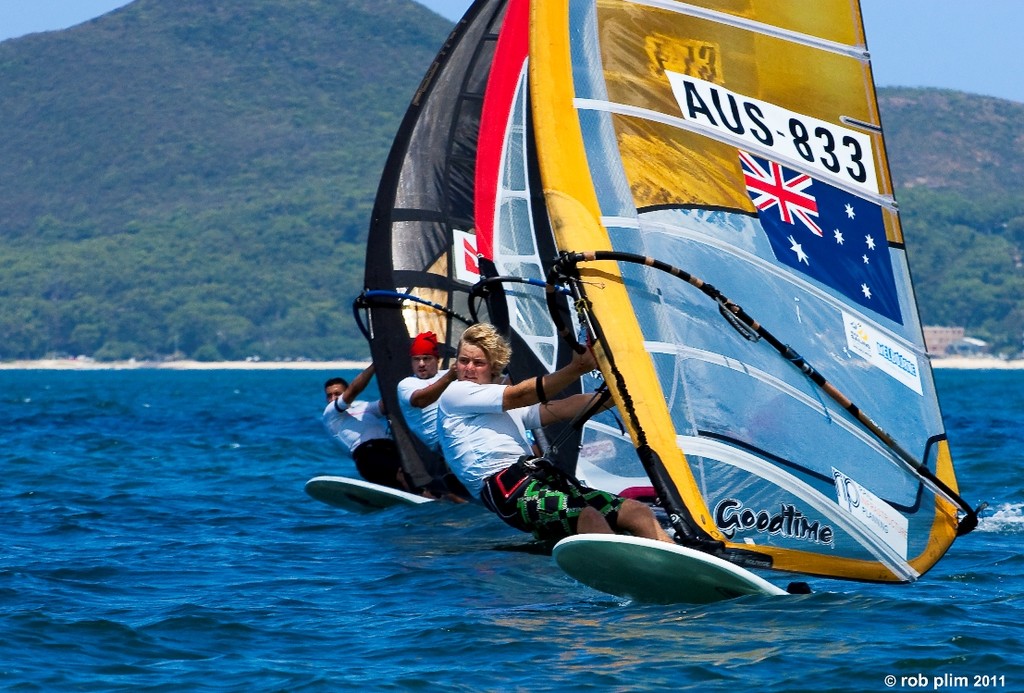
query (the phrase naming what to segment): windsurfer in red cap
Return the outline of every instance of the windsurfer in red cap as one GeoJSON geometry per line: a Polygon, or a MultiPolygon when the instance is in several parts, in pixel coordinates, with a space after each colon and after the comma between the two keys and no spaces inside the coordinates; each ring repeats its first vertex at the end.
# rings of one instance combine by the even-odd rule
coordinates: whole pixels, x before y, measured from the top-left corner
{"type": "Polygon", "coordinates": [[[414,434],[436,457],[429,466],[435,481],[427,489],[437,495],[446,495],[450,492],[465,493],[461,485],[444,464],[438,439],[437,424],[437,401],[448,386],[456,380],[455,368],[439,373],[440,353],[437,336],[433,332],[427,331],[414,336],[410,348],[411,367],[414,374],[398,382],[396,393],[400,410],[407,425],[414,434]]]}
{"type": "Polygon", "coordinates": [[[406,423],[416,436],[431,450],[439,451],[436,423],[436,402],[449,384],[456,380],[454,368],[439,374],[439,349],[436,335],[432,332],[422,332],[413,339],[410,349],[411,364],[413,375],[401,380],[397,387],[399,406],[406,423]]]}

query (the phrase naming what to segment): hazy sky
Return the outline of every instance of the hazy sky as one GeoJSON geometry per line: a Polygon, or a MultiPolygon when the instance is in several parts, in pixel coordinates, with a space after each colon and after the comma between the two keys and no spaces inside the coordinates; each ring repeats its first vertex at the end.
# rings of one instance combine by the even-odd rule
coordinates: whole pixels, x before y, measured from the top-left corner
{"type": "MultiPolygon", "coordinates": [[[[862,8],[876,82],[881,86],[918,86],[941,87],[1005,98],[1024,103],[1024,77],[1017,49],[1020,30],[1024,23],[1024,0],[862,0],[862,8]]],[[[0,0],[0,40],[35,32],[66,28],[125,5],[129,0],[0,0]]],[[[470,4],[470,0],[422,0],[424,5],[455,21],[470,4]]],[[[810,3],[815,0],[791,0],[810,3]]]]}

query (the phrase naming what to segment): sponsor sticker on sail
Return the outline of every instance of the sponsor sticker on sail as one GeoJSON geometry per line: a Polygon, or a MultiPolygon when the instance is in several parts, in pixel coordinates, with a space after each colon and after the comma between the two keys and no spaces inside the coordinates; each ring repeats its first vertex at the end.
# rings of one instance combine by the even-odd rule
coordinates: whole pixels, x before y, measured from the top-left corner
{"type": "Polygon", "coordinates": [[[908,536],[908,520],[885,501],[875,495],[850,477],[833,467],[832,469],[837,496],[838,505],[859,521],[872,534],[880,539],[903,558],[907,558],[908,536]]]}
{"type": "Polygon", "coordinates": [[[453,229],[453,243],[452,256],[454,264],[455,276],[457,280],[471,284],[477,283],[481,279],[477,257],[478,257],[476,235],[457,229],[453,229]]]}
{"type": "Polygon", "coordinates": [[[920,374],[921,370],[917,355],[888,338],[877,329],[844,311],[843,318],[848,349],[914,391],[919,395],[923,394],[920,374]]]}

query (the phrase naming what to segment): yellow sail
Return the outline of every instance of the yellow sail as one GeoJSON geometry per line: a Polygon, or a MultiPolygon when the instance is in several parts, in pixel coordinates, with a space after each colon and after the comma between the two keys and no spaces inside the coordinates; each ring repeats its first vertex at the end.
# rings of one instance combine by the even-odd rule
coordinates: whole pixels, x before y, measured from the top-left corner
{"type": "MultiPolygon", "coordinates": [[[[952,543],[967,507],[960,499],[925,350],[891,186],[858,3],[850,0],[792,3],[763,0],[687,1],[547,0],[531,4],[529,73],[534,135],[545,198],[558,249],[570,254],[597,341],[599,363],[640,460],[677,527],[689,541],[718,546],[735,560],[792,571],[874,581],[910,581],[931,567],[952,543]]],[[[598,424],[584,434],[582,457],[600,466],[616,432],[598,424]]]]}

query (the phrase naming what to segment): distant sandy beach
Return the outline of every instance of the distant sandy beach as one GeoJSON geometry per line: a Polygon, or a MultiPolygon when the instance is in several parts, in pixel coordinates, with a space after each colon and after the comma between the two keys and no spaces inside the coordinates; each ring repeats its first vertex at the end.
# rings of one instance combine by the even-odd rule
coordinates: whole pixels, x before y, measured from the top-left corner
{"type": "Polygon", "coordinates": [[[369,362],[353,361],[272,361],[204,362],[184,360],[166,361],[134,361],[101,362],[88,359],[44,359],[40,360],[26,360],[0,361],[0,370],[122,370],[145,369],[174,370],[320,370],[327,371],[360,370],[366,367],[369,362]]]}
{"type": "Polygon", "coordinates": [[[932,369],[962,369],[985,370],[1017,370],[1024,369],[1024,359],[1007,360],[994,357],[949,357],[931,359],[932,369]]]}
{"type": "MultiPolygon", "coordinates": [[[[43,359],[31,360],[0,361],[0,370],[118,370],[141,369],[178,370],[319,370],[323,371],[360,370],[366,367],[369,361],[238,361],[204,362],[184,360],[166,361],[134,361],[101,362],[88,359],[43,359]]],[[[953,357],[931,359],[933,369],[1014,370],[1024,370],[1024,359],[1008,360],[991,357],[953,357]]]]}

